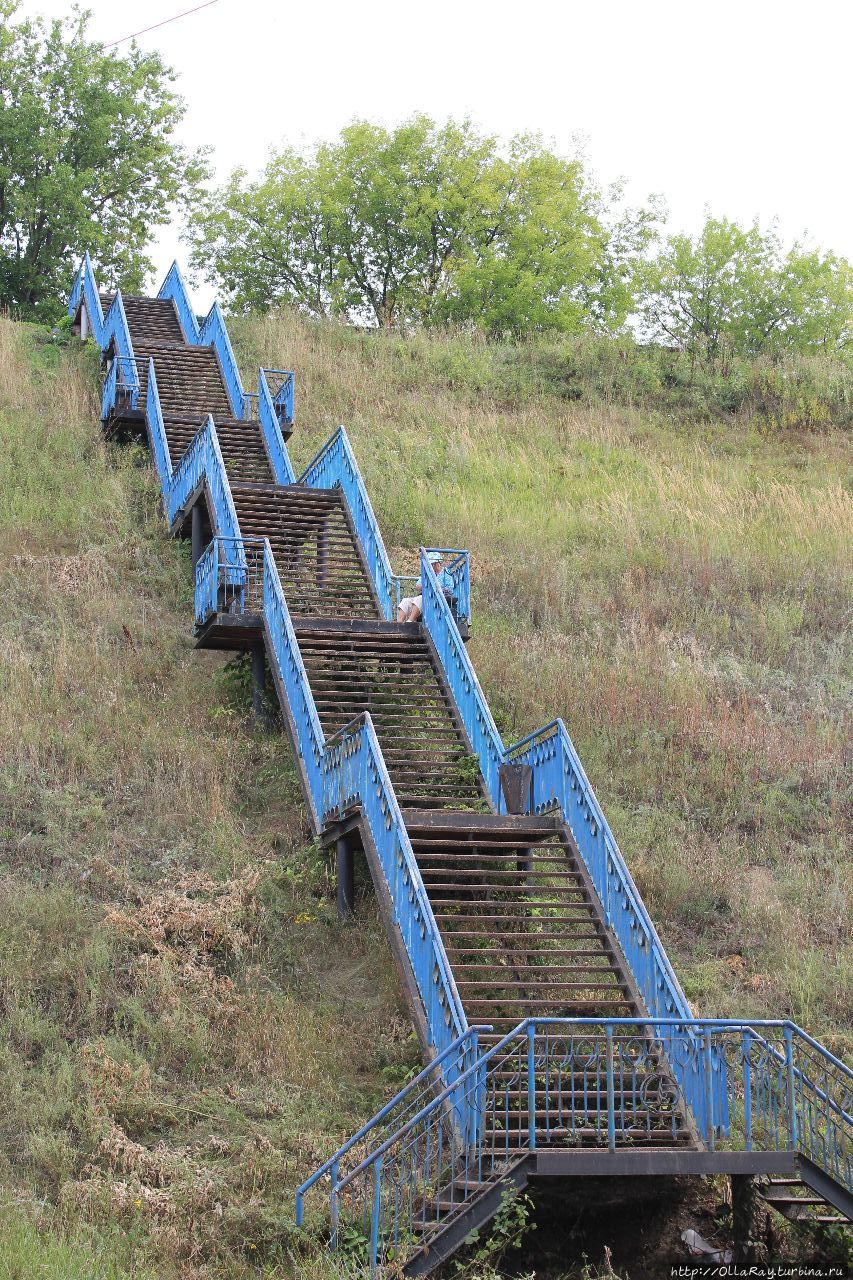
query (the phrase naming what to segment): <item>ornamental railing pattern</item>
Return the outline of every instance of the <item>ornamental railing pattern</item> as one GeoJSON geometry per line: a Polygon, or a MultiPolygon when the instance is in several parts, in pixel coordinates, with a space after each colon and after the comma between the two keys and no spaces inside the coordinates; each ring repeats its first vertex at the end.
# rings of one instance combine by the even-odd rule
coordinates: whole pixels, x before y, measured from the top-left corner
{"type": "Polygon", "coordinates": [[[361,1162],[342,1172],[342,1160],[353,1148],[342,1148],[300,1190],[300,1203],[309,1190],[328,1180],[328,1220],[333,1249],[346,1231],[347,1253],[374,1275],[396,1274],[424,1237],[457,1218],[475,1198],[545,1146],[615,1152],[653,1141],[673,1146],[683,1132],[687,1091],[704,1141],[709,1148],[800,1152],[847,1190],[853,1192],[853,1072],[797,1026],[783,1021],[616,1019],[527,1019],[469,1065],[452,1085],[425,1102],[420,1111],[404,1115],[394,1134],[385,1125],[360,1130],[361,1162]],[[673,1077],[666,1064],[673,1045],[678,1045],[683,1085],[673,1077]]]}

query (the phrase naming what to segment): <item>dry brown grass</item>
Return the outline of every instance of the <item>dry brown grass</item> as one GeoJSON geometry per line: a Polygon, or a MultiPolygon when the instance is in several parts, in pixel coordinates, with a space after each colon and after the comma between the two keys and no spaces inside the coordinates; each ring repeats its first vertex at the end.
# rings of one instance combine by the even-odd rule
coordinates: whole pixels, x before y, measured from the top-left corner
{"type": "Polygon", "coordinates": [[[297,368],[297,422],[291,452],[303,462],[340,421],[347,425],[396,566],[410,571],[418,542],[471,547],[475,594],[472,655],[505,735],[510,741],[560,713],[565,719],[696,1007],[710,1013],[790,1014],[840,1044],[851,1014],[849,813],[850,809],[850,591],[853,536],[849,438],[839,431],[759,433],[749,422],[673,424],[623,406],[562,400],[546,393],[501,397],[480,342],[351,333],[286,315],[231,323],[247,370],[257,363],[297,368]]]}
{"type": "Polygon", "coordinates": [[[38,332],[0,323],[0,454],[8,470],[0,495],[2,613],[0,625],[0,1003],[6,1035],[0,1042],[5,1111],[0,1122],[0,1194],[44,1201],[27,1235],[3,1235],[20,1268],[38,1266],[45,1277],[143,1275],[234,1278],[257,1274],[257,1261],[287,1260],[294,1187],[376,1107],[413,1052],[381,929],[369,904],[358,928],[341,928],[328,907],[328,863],[307,841],[296,775],[283,738],[256,733],[221,658],[193,650],[190,574],[184,548],[167,540],[152,475],[143,457],[105,447],[100,438],[92,363],[80,347],[56,348],[38,332]],[[48,1245],[37,1227],[57,1205],[50,1230],[68,1246],[48,1245]]]}

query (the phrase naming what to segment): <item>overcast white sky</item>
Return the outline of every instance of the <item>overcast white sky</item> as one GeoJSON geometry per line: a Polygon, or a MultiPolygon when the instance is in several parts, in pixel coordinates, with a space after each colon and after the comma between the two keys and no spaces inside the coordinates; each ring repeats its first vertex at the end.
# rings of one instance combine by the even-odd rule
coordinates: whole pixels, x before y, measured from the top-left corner
{"type": "MultiPolygon", "coordinates": [[[[506,135],[526,129],[539,130],[559,148],[571,149],[573,135],[585,134],[591,166],[604,183],[624,175],[633,201],[659,191],[667,199],[672,230],[696,230],[705,208],[744,221],[776,218],[786,240],[810,231],[814,242],[853,258],[853,165],[850,160],[853,105],[853,4],[848,0],[706,2],[666,0],[505,4],[498,0],[438,0],[417,4],[376,0],[283,3],[279,0],[216,0],[215,4],[138,39],[143,47],[157,47],[180,74],[179,86],[189,105],[182,135],[188,144],[211,143],[220,177],[238,163],[257,171],[272,145],[331,136],[356,115],[392,124],[419,110],[439,118],[469,115],[484,129],[506,135]]],[[[95,38],[112,41],[195,5],[200,0],[89,0],[95,38]]],[[[24,0],[24,12],[59,16],[71,8],[58,0],[24,0]]],[[[186,255],[169,231],[158,240],[157,263],[165,270],[174,255],[186,255]]]]}

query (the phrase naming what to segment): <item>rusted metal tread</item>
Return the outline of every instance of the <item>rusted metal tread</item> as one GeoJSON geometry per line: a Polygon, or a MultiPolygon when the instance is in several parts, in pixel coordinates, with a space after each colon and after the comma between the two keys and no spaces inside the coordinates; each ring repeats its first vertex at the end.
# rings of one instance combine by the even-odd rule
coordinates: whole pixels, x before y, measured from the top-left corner
{"type": "Polygon", "coordinates": [[[581,993],[585,1002],[595,1002],[599,998],[597,993],[604,993],[615,1002],[626,1005],[629,1017],[634,1011],[629,991],[616,975],[606,970],[599,970],[586,981],[565,982],[559,979],[552,981],[540,974],[508,979],[498,978],[491,989],[484,986],[485,978],[466,983],[460,973],[457,984],[460,990],[469,990],[472,1009],[479,1006],[482,1000],[491,999],[514,1010],[519,1003],[524,1003],[527,997],[547,999],[549,1004],[561,1006],[574,1003],[577,995],[581,993]],[[572,998],[562,993],[569,993],[572,998]]]}
{"type": "Polygon", "coordinates": [[[135,348],[137,340],[144,340],[152,338],[180,343],[185,340],[174,303],[166,299],[154,299],[122,294],[122,300],[132,340],[135,348]]]}
{"type": "MultiPolygon", "coordinates": [[[[460,914],[439,912],[435,914],[438,920],[457,921],[468,924],[480,921],[488,925],[496,921],[506,921],[517,924],[524,917],[518,913],[510,913],[486,910],[488,904],[472,903],[460,903],[455,900],[438,899],[433,902],[433,906],[466,908],[460,914]]],[[[531,917],[534,921],[549,925],[574,923],[577,918],[584,918],[584,914],[596,916],[595,908],[592,903],[586,901],[579,903],[548,902],[539,904],[531,901],[530,906],[552,909],[556,912],[545,917],[531,917]]]]}
{"type": "MultiPolygon", "coordinates": [[[[521,870],[517,873],[503,873],[503,878],[496,884],[486,882],[481,878],[490,874],[486,868],[478,877],[478,868],[465,868],[464,875],[453,881],[437,880],[428,867],[424,867],[419,863],[423,880],[435,891],[456,890],[468,894],[479,889],[482,894],[492,900],[502,901],[519,899],[527,901],[536,906],[547,905],[535,897],[535,893],[549,889],[564,893],[587,893],[580,877],[569,873],[532,873],[521,870]],[[513,883],[505,878],[511,874],[522,883],[513,883]],[[555,880],[571,880],[572,884],[554,884],[555,880]]],[[[446,874],[446,868],[437,874],[446,874]]]]}
{"type": "MultiPolygon", "coordinates": [[[[456,929],[448,931],[448,937],[457,942],[461,939],[474,939],[494,945],[496,941],[506,942],[518,940],[520,944],[527,942],[534,944],[545,942],[564,943],[573,939],[583,939],[600,938],[603,944],[605,936],[599,922],[593,918],[588,920],[580,917],[575,920],[570,935],[562,930],[558,933],[548,933],[539,931],[531,927],[527,931],[513,930],[488,931],[465,929],[456,929]]],[[[519,945],[518,949],[530,953],[530,947],[519,945]]],[[[554,948],[549,954],[559,954],[558,949],[554,948]]],[[[450,919],[457,920],[458,916],[450,919]]]]}

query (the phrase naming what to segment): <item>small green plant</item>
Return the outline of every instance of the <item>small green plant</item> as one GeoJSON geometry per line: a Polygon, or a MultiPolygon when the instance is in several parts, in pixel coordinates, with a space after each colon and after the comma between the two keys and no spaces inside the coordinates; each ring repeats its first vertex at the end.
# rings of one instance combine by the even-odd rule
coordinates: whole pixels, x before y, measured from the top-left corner
{"type": "Polygon", "coordinates": [[[518,1249],[527,1235],[536,1228],[532,1219],[533,1203],[530,1197],[513,1186],[509,1186],[503,1191],[499,1210],[488,1227],[486,1236],[481,1230],[473,1231],[466,1239],[467,1256],[462,1260],[456,1260],[453,1274],[460,1280],[484,1280],[484,1268],[488,1268],[497,1280],[499,1273],[495,1270],[507,1254],[518,1249]]]}

